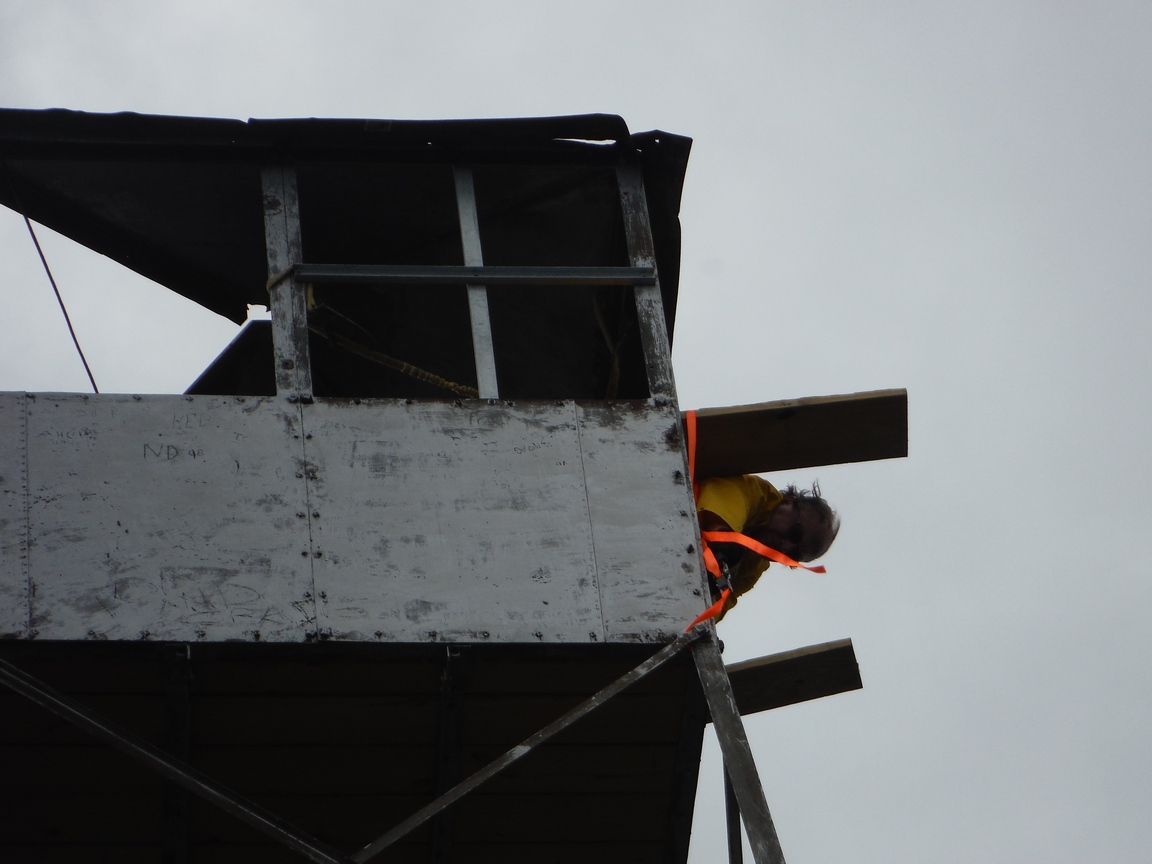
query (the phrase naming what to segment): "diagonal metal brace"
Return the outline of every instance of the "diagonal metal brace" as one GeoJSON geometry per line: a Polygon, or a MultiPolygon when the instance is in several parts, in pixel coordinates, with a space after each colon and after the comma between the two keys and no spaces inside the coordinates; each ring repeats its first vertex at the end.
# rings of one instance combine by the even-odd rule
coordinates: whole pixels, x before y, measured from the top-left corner
{"type": "Polygon", "coordinates": [[[252,802],[233,792],[192,767],[123,729],[101,718],[93,712],[8,662],[0,659],[0,682],[60,717],[146,765],[160,775],[215,805],[317,864],[351,864],[350,860],[338,851],[290,825],[252,802]]]}
{"type": "Polygon", "coordinates": [[[352,861],[362,864],[372,858],[392,844],[537,747],[675,656],[686,647],[709,632],[707,625],[701,624],[691,630],[681,634],[673,641],[639,665],[492,762],[455,786],[388,832],[377,838],[352,856],[352,861]]]}

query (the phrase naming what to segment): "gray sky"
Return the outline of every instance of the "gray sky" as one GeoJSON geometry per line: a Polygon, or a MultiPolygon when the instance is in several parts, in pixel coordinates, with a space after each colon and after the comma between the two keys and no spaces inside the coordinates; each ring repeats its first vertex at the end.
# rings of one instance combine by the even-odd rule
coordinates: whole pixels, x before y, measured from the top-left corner
{"type": "MultiPolygon", "coordinates": [[[[848,636],[855,642],[865,690],[754,716],[746,723],[789,862],[1152,861],[1152,676],[1148,661],[1149,397],[1152,252],[1152,5],[1133,2],[810,3],[548,2],[56,2],[5,0],[0,5],[0,106],[236,117],[376,117],[410,119],[618,112],[634,131],[659,128],[695,139],[682,208],[683,264],[674,357],[682,408],[899,387],[910,390],[910,458],[769,478],[820,484],[845,521],[824,577],[774,568],[721,627],[728,662],[848,636]]],[[[180,392],[227,342],[236,327],[43,230],[41,237],[102,391],[180,392]]],[[[0,390],[87,390],[87,383],[22,222],[0,211],[5,313],[0,318],[0,390]]],[[[719,766],[710,744],[703,769],[692,863],[723,860],[719,766]]]]}

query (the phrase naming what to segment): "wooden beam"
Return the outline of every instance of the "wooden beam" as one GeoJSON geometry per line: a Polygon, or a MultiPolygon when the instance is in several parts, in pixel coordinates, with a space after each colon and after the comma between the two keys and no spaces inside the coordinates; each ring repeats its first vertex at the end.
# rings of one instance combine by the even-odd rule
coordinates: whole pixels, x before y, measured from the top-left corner
{"type": "Polygon", "coordinates": [[[834,464],[875,460],[907,456],[907,390],[893,389],[852,394],[784,400],[741,406],[697,410],[696,474],[698,478],[758,473],[834,464]]]}
{"type": "Polygon", "coordinates": [[[692,651],[701,685],[711,714],[715,734],[723,756],[725,772],[730,780],[743,820],[755,864],[784,864],[784,857],[756,768],[751,750],[726,669],[721,660],[718,644],[713,637],[693,644],[692,651]]]}
{"type": "Polygon", "coordinates": [[[740,662],[726,666],[740,714],[745,715],[862,688],[862,684],[851,639],[843,639],[740,662]]]}

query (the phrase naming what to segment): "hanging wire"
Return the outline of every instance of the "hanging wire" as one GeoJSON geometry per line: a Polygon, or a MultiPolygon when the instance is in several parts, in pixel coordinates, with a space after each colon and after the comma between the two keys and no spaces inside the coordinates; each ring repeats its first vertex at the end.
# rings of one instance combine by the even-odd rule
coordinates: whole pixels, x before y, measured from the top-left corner
{"type": "Polygon", "coordinates": [[[99,390],[78,339],[62,297],[38,239],[31,221],[24,211],[14,184],[8,170],[6,161],[0,161],[6,179],[13,196],[13,200],[22,216],[52,288],[66,323],[68,330],[85,370],[94,392],[98,394],[99,390]]]}

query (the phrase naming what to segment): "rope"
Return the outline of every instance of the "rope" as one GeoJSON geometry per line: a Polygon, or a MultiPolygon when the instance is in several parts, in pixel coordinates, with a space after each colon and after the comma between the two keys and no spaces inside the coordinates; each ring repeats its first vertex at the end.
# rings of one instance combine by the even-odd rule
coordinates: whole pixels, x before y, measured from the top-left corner
{"type": "Polygon", "coordinates": [[[14,183],[9,173],[6,161],[0,161],[7,182],[13,196],[13,200],[22,216],[54,293],[66,323],[70,336],[77,351],[94,392],[99,393],[98,387],[80,344],[61,294],[49,266],[30,219],[25,212],[14,183]]]}

